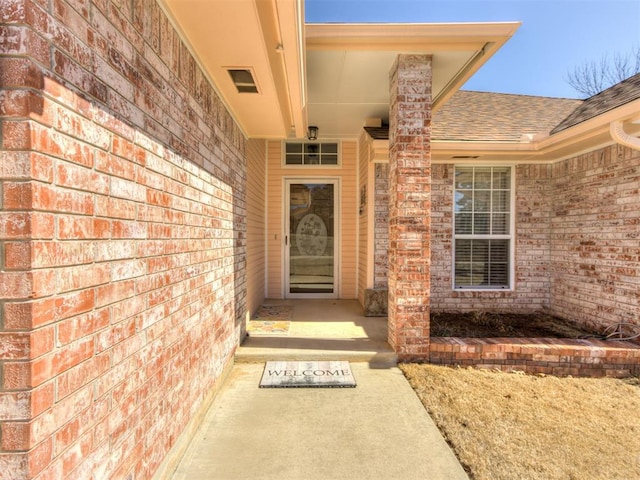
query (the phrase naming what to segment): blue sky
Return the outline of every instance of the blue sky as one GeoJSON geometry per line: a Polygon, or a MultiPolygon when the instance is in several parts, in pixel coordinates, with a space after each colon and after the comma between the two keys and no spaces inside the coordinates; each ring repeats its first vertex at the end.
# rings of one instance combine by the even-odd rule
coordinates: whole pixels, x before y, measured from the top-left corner
{"type": "Polygon", "coordinates": [[[635,46],[640,48],[640,0],[305,0],[306,21],[311,23],[326,22],[402,22],[415,23],[521,21],[522,25],[513,37],[465,85],[463,89],[557,97],[578,98],[582,96],[567,84],[566,77],[568,72],[578,65],[594,60],[599,61],[603,55],[626,54],[635,46]]]}

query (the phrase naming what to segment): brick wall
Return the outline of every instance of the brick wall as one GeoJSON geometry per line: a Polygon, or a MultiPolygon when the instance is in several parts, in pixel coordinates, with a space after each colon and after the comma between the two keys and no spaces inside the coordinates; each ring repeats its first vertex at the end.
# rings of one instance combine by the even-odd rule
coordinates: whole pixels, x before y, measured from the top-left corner
{"type": "MultiPolygon", "coordinates": [[[[639,210],[640,154],[628,148],[615,145],[550,165],[516,165],[516,252],[515,291],[469,292],[452,290],[452,261],[453,165],[437,164],[432,165],[431,286],[431,307],[432,311],[515,310],[523,313],[544,309],[556,315],[598,330],[611,323],[624,322],[640,324],[640,247],[639,210]]],[[[382,251],[387,238],[376,229],[376,251],[382,251]]],[[[376,200],[381,226],[385,215],[383,203],[376,200]]],[[[382,257],[376,257],[376,267],[380,262],[382,257]]]]}
{"type": "Polygon", "coordinates": [[[103,478],[149,479],[212,388],[237,347],[245,313],[245,139],[155,2],[55,1],[6,0],[2,3],[0,58],[1,201],[0,224],[0,345],[0,478],[22,479],[103,478]]]}
{"type": "Polygon", "coordinates": [[[640,349],[637,343],[621,341],[617,342],[597,340],[590,340],[523,338],[442,338],[432,338],[430,346],[430,363],[443,365],[495,369],[508,372],[518,371],[533,374],[546,374],[563,376],[592,377],[611,377],[622,378],[640,375],[640,349]]]}
{"type": "Polygon", "coordinates": [[[618,145],[614,145],[553,164],[554,191],[552,196],[551,247],[551,306],[553,313],[563,317],[571,318],[590,327],[600,328],[611,323],[623,322],[640,323],[640,152],[618,145]]]}
{"type": "Polygon", "coordinates": [[[515,167],[516,183],[516,228],[515,289],[511,291],[468,291],[452,290],[453,205],[453,185],[454,165],[438,164],[432,167],[433,174],[432,181],[433,208],[431,233],[432,237],[431,259],[432,263],[431,276],[432,289],[431,305],[432,311],[472,311],[476,310],[493,311],[515,310],[524,313],[541,309],[549,305],[549,221],[550,209],[551,165],[520,165],[515,167]]]}
{"type": "Polygon", "coordinates": [[[389,342],[401,360],[423,359],[428,358],[429,350],[430,325],[429,321],[430,293],[431,208],[432,204],[431,187],[432,168],[431,161],[431,57],[427,55],[406,55],[400,54],[390,72],[389,183],[389,235],[388,302],[389,342]]]}
{"type": "Polygon", "coordinates": [[[375,164],[374,221],[374,288],[386,289],[388,286],[388,259],[389,237],[388,215],[389,207],[389,168],[388,164],[375,164]]]}

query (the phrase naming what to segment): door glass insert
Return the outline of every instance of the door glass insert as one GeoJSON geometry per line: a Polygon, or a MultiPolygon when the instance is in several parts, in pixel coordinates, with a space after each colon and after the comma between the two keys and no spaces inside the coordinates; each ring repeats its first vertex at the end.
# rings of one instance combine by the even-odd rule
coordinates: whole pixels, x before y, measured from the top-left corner
{"type": "Polygon", "coordinates": [[[334,227],[335,195],[333,183],[290,183],[289,188],[289,240],[288,244],[289,252],[289,294],[333,294],[335,289],[335,261],[334,254],[335,242],[334,227]]]}

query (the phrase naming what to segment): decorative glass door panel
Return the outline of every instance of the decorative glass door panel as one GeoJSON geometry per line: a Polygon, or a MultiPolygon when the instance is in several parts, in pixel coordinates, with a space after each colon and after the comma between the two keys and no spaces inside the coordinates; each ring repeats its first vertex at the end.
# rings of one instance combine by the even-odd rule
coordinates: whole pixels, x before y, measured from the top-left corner
{"type": "Polygon", "coordinates": [[[336,214],[336,182],[329,181],[324,183],[303,183],[291,180],[287,182],[288,216],[286,247],[287,255],[287,296],[337,297],[336,280],[337,275],[335,218],[336,214]]]}

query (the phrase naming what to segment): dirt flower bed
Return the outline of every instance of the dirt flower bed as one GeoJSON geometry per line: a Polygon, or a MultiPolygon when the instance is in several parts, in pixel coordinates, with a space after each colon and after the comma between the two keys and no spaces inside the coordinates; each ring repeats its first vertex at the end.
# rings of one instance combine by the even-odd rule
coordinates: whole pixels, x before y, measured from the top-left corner
{"type": "Polygon", "coordinates": [[[438,337],[472,337],[476,338],[499,337],[582,338],[596,337],[598,332],[585,330],[566,321],[544,313],[524,314],[498,313],[483,313],[474,312],[470,313],[431,313],[431,336],[438,337]]]}
{"type": "Polygon", "coordinates": [[[473,480],[596,479],[608,480],[640,478],[640,378],[622,380],[610,379],[564,378],[503,373],[471,369],[457,369],[427,365],[406,364],[401,367],[412,386],[473,480]]]}

